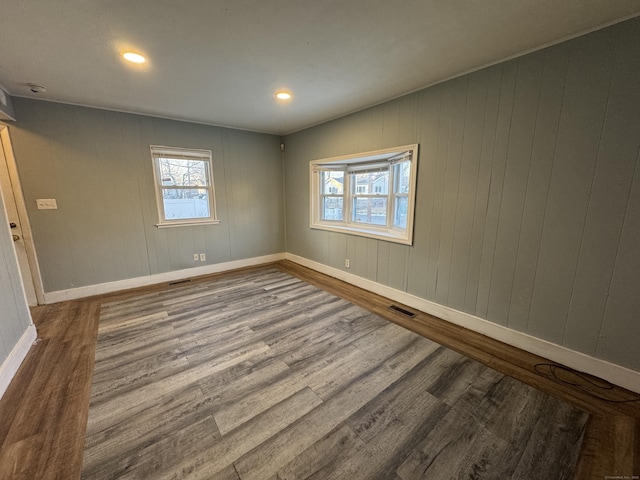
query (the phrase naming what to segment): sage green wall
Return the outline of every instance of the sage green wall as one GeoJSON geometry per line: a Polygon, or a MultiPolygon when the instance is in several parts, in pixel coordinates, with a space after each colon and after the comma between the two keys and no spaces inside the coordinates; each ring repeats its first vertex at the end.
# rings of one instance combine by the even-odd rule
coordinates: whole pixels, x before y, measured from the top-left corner
{"type": "Polygon", "coordinates": [[[2,365],[27,329],[30,324],[31,320],[25,296],[21,286],[21,280],[17,261],[3,201],[0,194],[0,320],[0,366],[2,365]]]}
{"type": "Polygon", "coordinates": [[[370,109],[285,137],[286,239],[288,252],[343,270],[345,257],[350,259],[351,273],[584,353],[640,371],[638,344],[640,331],[640,20],[636,19],[438,85],[370,109]],[[309,228],[309,160],[419,142],[420,146],[414,245],[405,246],[309,228]]]}
{"type": "Polygon", "coordinates": [[[18,121],[10,130],[46,292],[61,290],[282,252],[284,248],[282,163],[279,137],[275,136],[109,111],[15,98],[14,107],[18,121]],[[158,221],[152,167],[149,146],[153,144],[212,150],[215,193],[220,224],[159,229],[154,226],[158,221]],[[35,208],[37,198],[56,198],[58,210],[39,210],[35,208]],[[193,253],[206,253],[207,262],[193,262],[193,253]]]}

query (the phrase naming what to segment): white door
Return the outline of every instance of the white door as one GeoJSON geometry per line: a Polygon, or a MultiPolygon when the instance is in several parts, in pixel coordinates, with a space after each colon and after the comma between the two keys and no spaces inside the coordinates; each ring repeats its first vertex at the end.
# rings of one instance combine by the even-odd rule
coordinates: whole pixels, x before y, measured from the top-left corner
{"type": "MultiPolygon", "coordinates": [[[[26,212],[17,180],[17,170],[14,175],[10,173],[15,166],[7,129],[0,124],[0,190],[5,206],[12,236],[27,300],[29,305],[33,306],[38,304],[38,297],[31,264],[35,264],[35,258],[30,263],[28,248],[33,248],[26,212]],[[23,214],[19,215],[19,207],[22,207],[23,214]]],[[[40,273],[36,271],[37,281],[40,273]]]]}

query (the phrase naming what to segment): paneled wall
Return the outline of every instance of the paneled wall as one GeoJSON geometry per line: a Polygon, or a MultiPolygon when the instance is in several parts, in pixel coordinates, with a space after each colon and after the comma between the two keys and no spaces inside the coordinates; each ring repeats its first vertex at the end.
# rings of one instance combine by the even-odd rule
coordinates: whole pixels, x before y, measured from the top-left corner
{"type": "Polygon", "coordinates": [[[18,265],[14,248],[12,242],[12,235],[10,231],[3,201],[0,194],[0,329],[0,367],[2,365],[27,329],[31,321],[30,315],[22,287],[18,265]]]}
{"type": "Polygon", "coordinates": [[[344,271],[344,258],[350,258],[351,273],[596,357],[640,371],[637,346],[640,332],[640,20],[634,20],[431,87],[416,93],[286,137],[285,164],[287,251],[344,271]],[[309,229],[308,161],[419,142],[420,146],[414,245],[406,246],[353,236],[309,229]]]}
{"type": "Polygon", "coordinates": [[[18,121],[10,130],[46,292],[62,290],[282,252],[284,247],[282,161],[279,137],[275,136],[129,114],[16,98],[13,103],[18,121]],[[149,145],[159,145],[212,150],[215,191],[219,224],[159,229],[154,226],[158,221],[149,145]],[[58,210],[36,210],[36,198],[56,198],[58,210]],[[206,262],[193,262],[193,253],[206,253],[206,262]]]}

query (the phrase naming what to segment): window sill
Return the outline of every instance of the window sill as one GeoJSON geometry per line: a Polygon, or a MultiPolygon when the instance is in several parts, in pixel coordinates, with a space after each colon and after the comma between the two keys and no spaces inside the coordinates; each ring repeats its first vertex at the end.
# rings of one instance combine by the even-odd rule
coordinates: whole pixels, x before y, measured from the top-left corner
{"type": "Polygon", "coordinates": [[[168,223],[164,223],[154,224],[158,228],[167,228],[182,227],[195,226],[206,225],[219,224],[221,220],[209,220],[205,221],[182,222],[168,223]]]}
{"type": "Polygon", "coordinates": [[[370,238],[396,243],[407,245],[412,245],[412,237],[410,232],[398,232],[386,230],[380,230],[373,228],[369,229],[340,225],[312,224],[309,228],[348,234],[370,238]]]}

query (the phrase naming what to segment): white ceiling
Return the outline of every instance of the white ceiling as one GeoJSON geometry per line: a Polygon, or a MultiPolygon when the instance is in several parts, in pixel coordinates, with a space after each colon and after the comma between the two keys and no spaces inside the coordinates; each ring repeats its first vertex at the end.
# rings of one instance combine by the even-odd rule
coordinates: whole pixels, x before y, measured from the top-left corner
{"type": "Polygon", "coordinates": [[[640,0],[15,0],[0,0],[0,82],[13,96],[33,96],[26,84],[33,81],[48,88],[36,98],[279,134],[288,133],[371,106],[452,77],[640,14],[640,0]],[[125,64],[118,53],[129,48],[145,54],[150,62],[140,69],[125,64]],[[274,100],[274,92],[281,88],[290,90],[295,97],[285,105],[274,100]]]}

